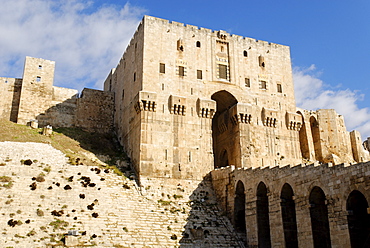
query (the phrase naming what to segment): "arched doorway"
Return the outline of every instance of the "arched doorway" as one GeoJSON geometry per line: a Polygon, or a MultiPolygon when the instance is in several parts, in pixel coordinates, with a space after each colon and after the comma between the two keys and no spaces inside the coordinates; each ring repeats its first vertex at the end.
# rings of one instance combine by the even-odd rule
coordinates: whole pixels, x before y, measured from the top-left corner
{"type": "Polygon", "coordinates": [[[245,209],[245,191],[244,184],[240,181],[238,181],[235,192],[234,207],[234,223],[236,232],[238,232],[246,241],[246,230],[245,209]]]}
{"type": "Polygon", "coordinates": [[[307,133],[306,126],[303,115],[299,110],[297,113],[297,114],[301,115],[302,119],[302,126],[299,131],[299,137],[300,147],[302,155],[303,158],[308,159],[310,158],[309,147],[307,133]]]}
{"type": "Polygon", "coordinates": [[[309,197],[311,222],[313,239],[314,243],[314,248],[327,248],[331,247],[330,233],[328,215],[328,210],[325,202],[326,198],[323,190],[319,187],[315,186],[312,190],[309,197]]]}
{"type": "Polygon", "coordinates": [[[224,90],[216,92],[212,95],[211,99],[216,101],[217,109],[215,114],[212,120],[212,133],[213,143],[214,163],[214,167],[217,168],[224,167],[230,165],[239,165],[238,158],[240,161],[240,144],[239,129],[238,125],[234,125],[230,120],[229,109],[238,103],[235,97],[230,93],[224,90]]]}
{"type": "Polygon", "coordinates": [[[367,211],[369,206],[367,201],[363,194],[359,190],[354,190],[349,195],[347,200],[347,204],[348,217],[347,215],[349,233],[350,235],[351,247],[354,248],[370,247],[370,222],[369,215],[367,211]]]}
{"type": "Polygon", "coordinates": [[[281,208],[283,224],[284,233],[285,245],[286,248],[298,248],[297,227],[296,216],[295,203],[293,199],[294,194],[292,188],[289,184],[285,183],[282,188],[281,194],[280,199],[281,197],[281,208]]]}
{"type": "Polygon", "coordinates": [[[269,206],[267,193],[267,189],[266,185],[262,182],[260,182],[257,188],[257,200],[256,204],[257,210],[257,217],[258,239],[258,247],[268,248],[271,247],[270,227],[269,220],[269,206]]]}
{"type": "Polygon", "coordinates": [[[313,141],[314,148],[315,152],[315,159],[319,161],[322,161],[321,145],[320,140],[320,135],[319,124],[315,117],[311,115],[310,120],[310,124],[313,141]]]}

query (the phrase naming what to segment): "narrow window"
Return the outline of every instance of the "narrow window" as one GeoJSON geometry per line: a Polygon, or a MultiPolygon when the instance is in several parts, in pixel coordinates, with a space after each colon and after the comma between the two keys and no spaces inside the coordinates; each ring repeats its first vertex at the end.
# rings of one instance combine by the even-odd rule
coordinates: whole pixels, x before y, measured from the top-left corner
{"type": "Polygon", "coordinates": [[[185,76],[185,68],[183,66],[179,66],[179,76],[185,76]]]}
{"type": "Polygon", "coordinates": [[[264,68],[265,66],[265,61],[263,56],[259,56],[259,66],[264,68]]]}
{"type": "Polygon", "coordinates": [[[202,70],[197,70],[197,79],[202,79],[202,70]]]}
{"type": "Polygon", "coordinates": [[[188,162],[191,162],[191,151],[189,151],[188,158],[188,162]]]}
{"type": "Polygon", "coordinates": [[[133,76],[134,80],[135,83],[136,80],[136,71],[133,76]]]}
{"type": "Polygon", "coordinates": [[[177,49],[182,52],[184,51],[184,46],[182,38],[181,40],[180,38],[177,42],[177,49]]]}
{"type": "Polygon", "coordinates": [[[282,93],[282,85],[281,84],[277,84],[277,91],[278,93],[282,93]]]}
{"type": "Polygon", "coordinates": [[[160,63],[159,66],[159,72],[161,73],[165,73],[165,64],[164,63],[160,63]]]}
{"type": "Polygon", "coordinates": [[[197,41],[196,43],[196,47],[200,48],[201,46],[201,45],[200,41],[197,41]]]}
{"type": "Polygon", "coordinates": [[[244,57],[248,57],[248,53],[245,49],[243,53],[244,57]]]}
{"type": "Polygon", "coordinates": [[[193,88],[191,88],[191,95],[193,95],[193,88]]]}
{"type": "Polygon", "coordinates": [[[260,84],[260,89],[262,89],[266,90],[267,88],[267,82],[266,81],[262,81],[261,79],[260,84]]]}
{"type": "Polygon", "coordinates": [[[39,64],[38,69],[42,69],[42,65],[40,65],[39,64]]]}
{"type": "Polygon", "coordinates": [[[227,66],[225,65],[219,64],[219,78],[224,79],[226,79],[226,81],[228,77],[227,76],[227,66]]]}
{"type": "Polygon", "coordinates": [[[248,87],[249,89],[250,85],[250,79],[249,78],[245,78],[245,87],[248,87]]]}
{"type": "Polygon", "coordinates": [[[224,48],[225,47],[221,46],[221,52],[224,52],[224,48]]]}
{"type": "Polygon", "coordinates": [[[164,90],[165,86],[166,85],[162,84],[162,90],[164,90]]]}
{"type": "Polygon", "coordinates": [[[37,76],[36,79],[37,82],[40,82],[41,81],[41,77],[37,76]]]}

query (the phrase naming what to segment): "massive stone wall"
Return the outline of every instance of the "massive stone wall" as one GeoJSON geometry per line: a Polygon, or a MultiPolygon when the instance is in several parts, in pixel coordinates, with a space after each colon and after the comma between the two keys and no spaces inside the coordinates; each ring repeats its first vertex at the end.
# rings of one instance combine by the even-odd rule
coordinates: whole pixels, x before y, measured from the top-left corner
{"type": "Polygon", "coordinates": [[[296,108],[289,47],[267,42],[230,34],[224,31],[213,31],[208,29],[153,17],[145,16],[116,68],[111,71],[104,84],[104,90],[115,93],[115,129],[119,139],[132,160],[138,174],[145,177],[200,179],[214,168],[230,165],[234,165],[238,168],[251,168],[297,164],[303,161],[314,161],[338,163],[360,161],[366,161],[370,157],[358,143],[359,134],[354,134],[357,138],[351,138],[345,127],[343,118],[333,110],[308,111],[296,108]]]}
{"type": "Polygon", "coordinates": [[[55,62],[38,58],[26,57],[24,71],[22,79],[8,78],[4,77],[0,78],[0,90],[1,94],[0,105],[0,118],[5,119],[22,124],[27,124],[32,120],[36,120],[40,127],[51,125],[55,127],[79,127],[92,132],[113,132],[113,113],[114,109],[113,102],[113,97],[112,93],[89,89],[84,89],[80,98],[77,90],[53,86],[54,70],[55,62]]]}
{"type": "Polygon", "coordinates": [[[97,90],[89,89],[85,88],[82,92],[80,97],[77,101],[77,107],[75,121],[75,126],[80,127],[89,131],[94,132],[104,133],[108,133],[113,131],[113,113],[114,109],[113,100],[113,94],[109,92],[105,92],[97,90]]]}
{"type": "MultiPolygon", "coordinates": [[[[244,220],[245,229],[243,231],[247,235],[249,247],[260,247],[261,244],[270,242],[275,247],[313,247],[318,238],[321,243],[328,242],[333,247],[350,247],[352,242],[370,242],[360,235],[368,234],[367,210],[370,199],[369,191],[370,179],[370,162],[352,165],[348,164],[335,165],[331,164],[316,164],[257,169],[237,169],[230,167],[214,170],[211,174],[214,187],[220,203],[236,227],[244,220]],[[295,214],[292,210],[288,219],[284,214],[289,206],[295,209],[295,214]],[[265,210],[262,204],[263,198],[262,187],[266,187],[265,197],[266,201],[265,210]],[[322,206],[314,196],[319,192],[323,192],[321,200],[322,206]],[[290,246],[286,244],[295,240],[298,242],[298,246],[290,246]],[[291,193],[291,198],[286,198],[287,193],[291,193]],[[242,215],[236,213],[241,209],[243,210],[242,215]],[[264,222],[262,215],[267,216],[264,222]],[[361,205],[361,200],[367,201],[361,205]],[[365,217],[361,211],[366,211],[365,217]],[[361,224],[361,218],[366,222],[361,224]],[[326,229],[325,218],[328,224],[326,229]],[[245,198],[241,201],[241,195],[245,198]],[[318,225],[315,221],[321,221],[318,225]],[[288,201],[290,205],[286,205],[288,201]]],[[[366,246],[351,246],[354,247],[364,247],[366,246]]]]}
{"type": "Polygon", "coordinates": [[[0,118],[5,119],[7,119],[16,122],[18,114],[21,88],[22,80],[22,79],[11,78],[1,77],[0,80],[0,90],[1,94],[0,103],[0,118]]]}

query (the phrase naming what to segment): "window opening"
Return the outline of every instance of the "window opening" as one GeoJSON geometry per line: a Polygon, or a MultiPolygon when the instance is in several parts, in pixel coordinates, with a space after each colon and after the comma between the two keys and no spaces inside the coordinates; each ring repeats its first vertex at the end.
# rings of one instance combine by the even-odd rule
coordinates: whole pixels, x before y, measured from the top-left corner
{"type": "Polygon", "coordinates": [[[202,79],[202,70],[197,70],[197,79],[202,79]]]}
{"type": "Polygon", "coordinates": [[[185,67],[181,66],[179,66],[179,76],[185,76],[185,67]]]}
{"type": "Polygon", "coordinates": [[[224,46],[221,46],[221,52],[224,52],[224,46]]]}
{"type": "Polygon", "coordinates": [[[197,41],[196,43],[196,47],[200,48],[201,46],[201,45],[200,41],[197,41]]]}
{"type": "Polygon", "coordinates": [[[41,77],[37,76],[36,78],[36,82],[40,82],[41,81],[41,77]]]}
{"type": "Polygon", "coordinates": [[[243,53],[244,57],[248,57],[248,53],[245,49],[243,53]]]}
{"type": "Polygon", "coordinates": [[[267,82],[262,80],[260,82],[260,89],[262,89],[266,90],[267,88],[267,82]]]}
{"type": "Polygon", "coordinates": [[[250,87],[250,79],[249,78],[245,78],[245,87],[250,87]]]}
{"type": "Polygon", "coordinates": [[[265,60],[263,56],[259,56],[259,66],[264,68],[265,66],[265,60]]]}
{"type": "Polygon", "coordinates": [[[161,73],[165,73],[165,64],[164,63],[160,63],[159,68],[159,72],[161,73]]]}
{"type": "Polygon", "coordinates": [[[39,64],[38,69],[42,69],[42,65],[40,65],[39,64]]]}
{"type": "Polygon", "coordinates": [[[134,78],[134,83],[136,80],[136,71],[133,76],[134,78]]]}
{"type": "Polygon", "coordinates": [[[278,93],[282,93],[282,86],[279,82],[277,85],[277,91],[278,93]]]}
{"type": "Polygon", "coordinates": [[[220,65],[218,65],[219,69],[218,67],[219,71],[219,78],[224,79],[228,80],[226,79],[228,79],[227,74],[227,65],[218,64],[220,65]]]}

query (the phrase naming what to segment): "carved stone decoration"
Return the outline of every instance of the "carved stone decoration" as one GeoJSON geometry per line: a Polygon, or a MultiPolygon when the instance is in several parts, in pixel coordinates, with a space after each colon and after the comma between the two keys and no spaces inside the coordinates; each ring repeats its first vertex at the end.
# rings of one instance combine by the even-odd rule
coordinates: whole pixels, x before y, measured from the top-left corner
{"type": "Polygon", "coordinates": [[[212,119],[216,111],[216,101],[203,99],[198,98],[197,103],[197,112],[199,117],[203,118],[207,118],[212,119]]]}
{"type": "Polygon", "coordinates": [[[140,91],[136,96],[134,101],[135,103],[134,107],[138,115],[141,111],[148,111],[155,112],[156,110],[156,102],[157,94],[153,92],[148,92],[140,91]]]}
{"type": "Polygon", "coordinates": [[[299,131],[302,126],[303,122],[302,120],[302,116],[298,114],[290,112],[286,112],[286,123],[287,129],[292,130],[299,131]]]}
{"type": "Polygon", "coordinates": [[[252,112],[253,114],[252,106],[248,104],[238,103],[236,104],[230,108],[229,112],[230,118],[233,124],[236,125],[239,123],[241,123],[250,124],[252,120],[252,112]]]}
{"type": "Polygon", "coordinates": [[[271,109],[263,108],[262,113],[262,118],[263,124],[264,126],[273,127],[277,127],[278,119],[277,120],[278,112],[279,111],[271,109]]]}
{"type": "Polygon", "coordinates": [[[186,116],[186,98],[184,97],[177,96],[171,95],[169,98],[169,110],[171,114],[180,115],[186,116]]]}

